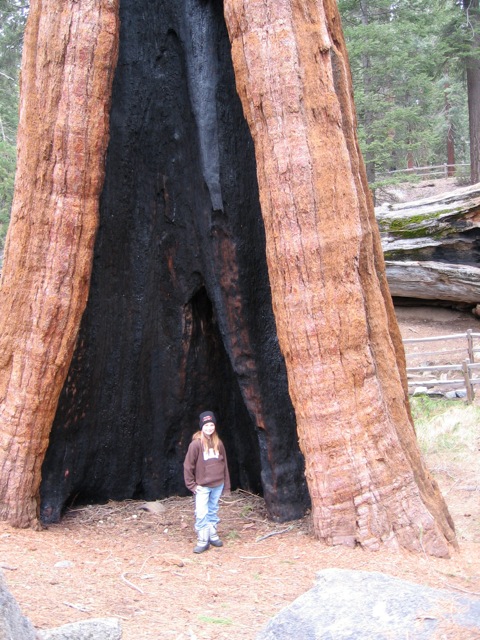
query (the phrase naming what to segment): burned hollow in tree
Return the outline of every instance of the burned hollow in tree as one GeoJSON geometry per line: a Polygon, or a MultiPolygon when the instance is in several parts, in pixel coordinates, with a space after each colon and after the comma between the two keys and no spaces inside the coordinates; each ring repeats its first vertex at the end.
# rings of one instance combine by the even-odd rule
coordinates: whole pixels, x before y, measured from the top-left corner
{"type": "Polygon", "coordinates": [[[271,516],[281,521],[302,516],[309,502],[302,457],[297,444],[294,412],[289,398],[284,362],[277,342],[265,258],[265,243],[258,196],[253,145],[235,88],[229,43],[220,0],[209,3],[126,0],[121,3],[120,54],[113,88],[110,141],[89,299],[69,374],[61,395],[42,472],[41,513],[44,522],[57,521],[67,504],[130,498],[156,499],[185,492],[181,465],[193,432],[198,428],[198,413],[206,408],[217,411],[219,431],[227,449],[233,486],[263,493],[271,516]]]}

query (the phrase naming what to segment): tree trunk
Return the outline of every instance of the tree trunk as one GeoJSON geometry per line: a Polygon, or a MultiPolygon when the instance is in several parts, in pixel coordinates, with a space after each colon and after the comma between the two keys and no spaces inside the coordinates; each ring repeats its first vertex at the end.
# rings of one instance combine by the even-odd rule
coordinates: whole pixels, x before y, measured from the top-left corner
{"type": "Polygon", "coordinates": [[[360,545],[372,549],[401,546],[445,557],[455,540],[453,524],[437,486],[426,469],[419,452],[409,410],[403,348],[386,282],[380,240],[356,139],[351,80],[336,2],[281,0],[225,0],[225,14],[231,40],[237,87],[254,140],[262,211],[266,232],[267,258],[278,337],[286,362],[290,393],[296,413],[299,438],[306,463],[306,475],[312,501],[315,535],[330,544],[360,545]]]}
{"type": "Polygon", "coordinates": [[[18,164],[14,199],[0,286],[0,396],[1,400],[0,495],[0,517],[19,527],[35,525],[37,519],[40,472],[58,399],[69,367],[82,314],[87,300],[95,236],[98,222],[98,201],[104,178],[104,159],[108,137],[110,91],[116,62],[118,35],[118,2],[114,0],[76,2],[65,0],[59,10],[57,1],[31,2],[25,37],[21,85],[20,120],[18,138],[18,164]]]}
{"type": "Polygon", "coordinates": [[[451,107],[449,97],[450,87],[447,81],[444,86],[445,106],[445,114],[447,125],[447,139],[446,143],[447,155],[447,177],[453,177],[455,174],[455,131],[453,122],[451,118],[451,107]]]}
{"type": "Polygon", "coordinates": [[[480,25],[479,0],[463,0],[463,4],[464,8],[467,12],[469,27],[473,34],[472,51],[472,55],[466,58],[467,84],[470,142],[470,161],[471,165],[470,170],[472,184],[480,182],[480,58],[479,54],[480,48],[480,25]]]}
{"type": "Polygon", "coordinates": [[[441,303],[445,301],[476,308],[475,315],[478,311],[480,302],[480,268],[472,266],[430,261],[421,262],[412,260],[395,261],[386,260],[386,271],[387,279],[392,297],[401,298],[416,299],[420,301],[430,300],[441,303]]]}
{"type": "Polygon", "coordinates": [[[198,413],[206,408],[216,411],[220,436],[225,444],[233,486],[263,495],[270,518],[281,521],[302,517],[310,503],[284,364],[276,336],[265,255],[265,239],[258,194],[253,143],[236,90],[222,1],[122,0],[120,7],[120,48],[112,95],[110,138],[89,296],[70,370],[61,394],[42,471],[41,516],[44,523],[58,521],[66,505],[135,498],[153,500],[187,493],[183,479],[183,460],[193,432],[198,429],[198,413]]]}
{"type": "Polygon", "coordinates": [[[478,60],[467,68],[467,79],[468,101],[470,139],[470,161],[471,165],[470,172],[470,178],[472,184],[480,182],[480,62],[478,60]]]}
{"type": "MultiPolygon", "coordinates": [[[[366,105],[364,116],[364,123],[366,138],[367,151],[365,155],[365,162],[367,178],[369,184],[374,184],[376,177],[376,171],[374,155],[370,147],[374,141],[372,130],[375,118],[374,114],[366,105]]],[[[368,99],[372,93],[372,76],[370,56],[365,52],[361,57],[363,72],[363,80],[364,90],[368,106],[368,99]]],[[[364,2],[359,2],[362,26],[367,26],[369,23],[368,5],[364,2]]]]}

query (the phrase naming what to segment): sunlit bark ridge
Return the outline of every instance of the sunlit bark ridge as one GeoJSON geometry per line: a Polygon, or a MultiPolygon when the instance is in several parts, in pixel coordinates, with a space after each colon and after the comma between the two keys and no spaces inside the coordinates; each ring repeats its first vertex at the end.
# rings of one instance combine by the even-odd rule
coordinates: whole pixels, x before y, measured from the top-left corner
{"type": "Polygon", "coordinates": [[[118,0],[74,1],[33,0],[31,4],[25,36],[21,84],[20,122],[18,136],[18,164],[14,200],[0,287],[0,517],[17,526],[35,526],[37,519],[37,502],[41,467],[58,398],[70,364],[80,321],[88,296],[94,241],[98,223],[98,203],[104,177],[104,162],[108,136],[110,94],[118,47],[118,0]]]}
{"type": "Polygon", "coordinates": [[[254,139],[261,204],[267,239],[267,257],[279,342],[286,360],[290,394],[295,407],[300,445],[306,460],[306,474],[313,505],[315,535],[329,544],[361,545],[366,548],[403,547],[445,557],[455,540],[453,524],[437,486],[424,466],[417,444],[408,404],[402,344],[387,286],[377,226],[355,135],[355,119],[348,63],[335,0],[225,0],[225,13],[230,35],[237,88],[254,139]]]}

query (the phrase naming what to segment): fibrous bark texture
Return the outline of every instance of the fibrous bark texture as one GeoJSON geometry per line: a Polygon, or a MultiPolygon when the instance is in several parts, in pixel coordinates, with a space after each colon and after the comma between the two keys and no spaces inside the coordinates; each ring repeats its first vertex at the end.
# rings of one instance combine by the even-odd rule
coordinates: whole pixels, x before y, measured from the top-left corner
{"type": "Polygon", "coordinates": [[[36,523],[41,466],[48,443],[48,436],[62,386],[68,371],[81,318],[87,299],[98,214],[98,201],[104,179],[104,155],[107,147],[109,100],[118,43],[117,2],[110,0],[60,3],[46,0],[31,3],[25,39],[21,87],[18,163],[14,200],[0,287],[0,517],[19,527],[36,523]]]}
{"type": "Polygon", "coordinates": [[[334,0],[225,0],[225,14],[231,40],[237,87],[254,141],[261,204],[266,233],[267,258],[278,337],[286,362],[289,388],[296,414],[301,448],[304,454],[316,536],[330,544],[359,544],[373,550],[383,545],[421,550],[441,556],[449,554],[449,543],[455,541],[452,522],[437,486],[426,469],[419,452],[408,406],[402,345],[386,283],[380,239],[355,136],[355,120],[349,71],[338,11],[334,0]]]}
{"type": "Polygon", "coordinates": [[[236,91],[222,1],[122,0],[120,8],[121,33],[119,59],[113,88],[110,141],[89,299],[69,374],[61,396],[42,473],[42,519],[47,522],[58,520],[66,503],[131,498],[155,499],[185,492],[182,463],[193,432],[198,429],[198,414],[207,408],[216,411],[219,433],[226,446],[233,486],[263,493],[270,516],[281,521],[302,516],[309,503],[302,456],[298,446],[293,408],[288,393],[285,367],[276,336],[265,256],[265,241],[258,196],[253,144],[236,91]]]}

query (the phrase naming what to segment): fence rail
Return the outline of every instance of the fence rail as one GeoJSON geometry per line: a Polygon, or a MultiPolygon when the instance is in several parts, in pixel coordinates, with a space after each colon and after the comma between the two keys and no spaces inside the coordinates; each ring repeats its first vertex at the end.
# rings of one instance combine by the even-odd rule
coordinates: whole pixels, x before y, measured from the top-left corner
{"type": "Polygon", "coordinates": [[[399,169],[386,172],[378,172],[376,175],[376,181],[385,179],[389,177],[405,174],[407,176],[420,176],[432,178],[433,176],[442,177],[451,177],[468,176],[470,172],[470,163],[459,163],[457,164],[443,164],[399,169]]]}
{"type": "Polygon", "coordinates": [[[480,384],[480,377],[474,374],[480,371],[480,363],[475,362],[475,355],[480,353],[480,346],[476,345],[475,340],[480,340],[480,333],[474,333],[471,329],[465,333],[421,338],[403,339],[407,360],[422,357],[440,356],[443,360],[446,355],[459,354],[468,356],[453,364],[430,364],[418,366],[406,366],[409,389],[416,386],[420,386],[430,388],[448,386],[453,389],[461,386],[465,386],[468,402],[473,402],[475,395],[474,386],[480,384]],[[417,343],[441,341],[465,340],[465,344],[458,348],[446,350],[426,352],[416,352],[408,350],[408,346],[417,343]],[[426,379],[425,374],[441,374],[433,379],[426,379]],[[458,373],[461,377],[447,378],[446,375],[458,373]]]}

